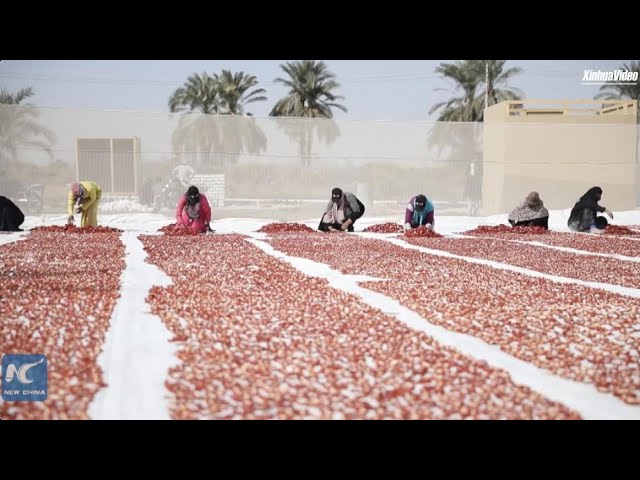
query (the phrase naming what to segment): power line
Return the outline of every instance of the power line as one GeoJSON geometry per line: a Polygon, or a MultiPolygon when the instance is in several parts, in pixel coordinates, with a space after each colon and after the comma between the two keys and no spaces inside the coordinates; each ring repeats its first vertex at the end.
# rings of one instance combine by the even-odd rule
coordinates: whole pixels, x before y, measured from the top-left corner
{"type": "MultiPolygon", "coordinates": [[[[116,85],[145,85],[168,86],[174,87],[182,85],[185,80],[177,80],[173,81],[165,80],[137,79],[113,78],[85,77],[81,76],[71,77],[52,76],[43,74],[31,74],[12,72],[0,73],[0,78],[5,78],[22,79],[36,81],[73,82],[79,82],[116,85]]],[[[399,81],[440,78],[437,74],[394,74],[384,75],[374,75],[355,77],[351,80],[347,77],[337,79],[341,84],[350,83],[364,83],[380,81],[399,81]]],[[[263,86],[276,86],[280,84],[273,81],[262,81],[257,84],[263,86]]]]}
{"type": "MultiPolygon", "coordinates": [[[[184,84],[185,79],[179,80],[165,80],[118,78],[105,78],[85,76],[57,76],[35,73],[31,74],[16,72],[1,72],[0,78],[6,78],[36,81],[42,81],[68,83],[81,83],[115,85],[174,87],[184,84]]],[[[372,74],[356,76],[345,76],[337,79],[341,85],[369,83],[427,80],[435,79],[445,81],[450,79],[439,74],[431,73],[417,73],[407,74],[395,73],[393,74],[372,74]]],[[[542,78],[570,78],[576,75],[575,72],[564,70],[537,72],[533,71],[524,72],[510,79],[516,83],[524,76],[542,78]]],[[[273,81],[261,81],[255,86],[282,86],[273,81]]]]}

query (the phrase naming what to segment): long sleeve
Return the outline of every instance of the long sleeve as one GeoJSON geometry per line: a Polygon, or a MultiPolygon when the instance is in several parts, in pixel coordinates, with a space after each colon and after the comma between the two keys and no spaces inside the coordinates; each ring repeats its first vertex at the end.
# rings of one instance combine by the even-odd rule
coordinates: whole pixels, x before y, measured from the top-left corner
{"type": "Polygon", "coordinates": [[[351,211],[355,213],[359,213],[360,211],[360,207],[358,203],[357,199],[354,194],[350,193],[346,193],[346,199],[349,204],[351,211]]]}
{"type": "Polygon", "coordinates": [[[410,224],[412,223],[414,210],[413,206],[413,202],[415,197],[412,197],[409,201],[405,211],[405,219],[404,223],[406,224],[410,224]]]}
{"type": "Polygon", "coordinates": [[[590,202],[591,206],[590,208],[595,211],[602,213],[604,213],[606,209],[605,207],[598,205],[598,203],[594,200],[593,200],[590,202]]]}
{"type": "Polygon", "coordinates": [[[82,203],[80,207],[84,211],[88,210],[95,202],[97,198],[97,185],[91,182],[83,182],[82,184],[86,191],[88,195],[88,199],[82,203]]]}
{"type": "Polygon", "coordinates": [[[67,210],[68,216],[73,216],[73,210],[75,202],[74,201],[74,197],[72,192],[70,191],[69,190],[68,197],[68,201],[67,210]]]}

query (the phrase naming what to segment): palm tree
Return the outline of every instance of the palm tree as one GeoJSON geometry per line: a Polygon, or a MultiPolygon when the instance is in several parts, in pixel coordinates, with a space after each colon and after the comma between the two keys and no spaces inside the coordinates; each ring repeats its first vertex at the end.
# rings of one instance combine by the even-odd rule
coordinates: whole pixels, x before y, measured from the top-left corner
{"type": "Polygon", "coordinates": [[[265,90],[261,88],[250,90],[258,84],[256,76],[222,70],[222,75],[196,74],[189,77],[183,87],[178,88],[169,99],[169,107],[172,112],[200,113],[205,115],[183,115],[178,118],[178,124],[172,135],[172,141],[175,152],[189,152],[197,157],[196,163],[204,170],[221,169],[227,160],[234,164],[242,153],[260,153],[266,149],[266,136],[253,118],[242,121],[236,121],[226,115],[244,115],[244,104],[267,100],[265,90]],[[211,115],[225,115],[220,117],[211,115]]]}
{"type": "Polygon", "coordinates": [[[222,104],[222,113],[233,115],[244,115],[244,105],[259,101],[266,101],[267,97],[265,96],[266,90],[262,88],[258,88],[248,92],[252,88],[258,84],[257,78],[252,75],[246,75],[242,72],[233,74],[227,70],[222,70],[222,75],[214,75],[218,85],[218,96],[222,104]]]}
{"type": "Polygon", "coordinates": [[[298,152],[302,165],[308,165],[312,150],[312,145],[314,136],[328,144],[333,142],[340,134],[338,125],[332,120],[333,116],[332,107],[347,113],[347,107],[337,102],[345,98],[333,93],[340,85],[336,80],[336,76],[329,70],[324,62],[304,60],[295,62],[289,62],[279,67],[288,75],[288,79],[276,78],[275,82],[289,87],[288,95],[276,102],[269,116],[288,117],[307,117],[309,120],[282,120],[277,123],[290,138],[298,144],[298,152]],[[311,118],[321,118],[325,120],[311,120],[311,118]]]}
{"type": "Polygon", "coordinates": [[[479,121],[483,120],[485,100],[485,93],[487,97],[487,107],[508,100],[518,100],[523,97],[523,93],[520,89],[508,86],[508,81],[515,75],[522,73],[521,67],[514,67],[505,69],[506,60],[478,60],[474,61],[477,74],[480,78],[478,95],[475,100],[476,104],[476,111],[480,112],[479,121]]]}
{"type": "MultiPolygon", "coordinates": [[[[446,79],[453,81],[454,87],[451,92],[455,95],[447,101],[437,103],[429,110],[429,114],[441,109],[438,119],[441,122],[482,122],[484,114],[485,94],[488,106],[507,100],[522,99],[523,93],[519,90],[508,85],[508,81],[523,70],[517,67],[505,69],[506,60],[466,60],[453,63],[442,63],[434,70],[446,79]]],[[[428,150],[434,151],[439,164],[448,164],[453,172],[462,173],[466,183],[458,185],[463,200],[470,200],[471,212],[475,212],[475,206],[479,196],[478,187],[481,183],[482,169],[482,129],[475,128],[477,124],[462,125],[453,123],[436,123],[427,133],[428,150]]]]}
{"type": "Polygon", "coordinates": [[[53,157],[52,145],[55,141],[55,134],[51,130],[37,122],[40,113],[38,109],[32,105],[21,103],[26,99],[34,95],[32,88],[28,87],[13,94],[4,89],[0,93],[0,103],[7,106],[0,106],[0,167],[3,171],[10,161],[15,161],[18,156],[18,149],[23,147],[41,149],[53,157]]]}
{"type": "MultiPolygon", "coordinates": [[[[432,106],[429,111],[429,115],[443,107],[444,107],[438,118],[439,121],[475,121],[475,112],[473,109],[475,94],[478,86],[478,78],[476,68],[470,68],[468,61],[457,61],[452,64],[446,63],[442,63],[435,69],[436,73],[441,74],[445,79],[454,81],[454,89],[449,91],[455,95],[457,95],[445,102],[440,102],[432,106]]],[[[435,90],[446,90],[448,89],[439,88],[435,90]]]]}
{"type": "Polygon", "coordinates": [[[345,99],[333,93],[340,85],[336,80],[335,74],[329,71],[325,62],[305,60],[296,62],[288,62],[280,67],[290,78],[276,78],[274,82],[289,87],[288,95],[277,102],[270,113],[271,116],[308,117],[318,117],[333,118],[332,108],[337,108],[346,113],[348,109],[336,101],[345,99]]]}
{"type": "MultiPolygon", "coordinates": [[[[640,124],[640,81],[630,85],[611,85],[607,84],[600,87],[600,92],[595,97],[595,99],[604,99],[608,100],[613,99],[628,99],[637,100],[638,104],[638,116],[637,120],[640,124]]],[[[631,61],[628,66],[625,62],[620,69],[629,71],[640,72],[640,61],[631,61]]]]}
{"type": "Polygon", "coordinates": [[[454,82],[452,93],[458,95],[445,102],[436,103],[429,111],[430,114],[442,108],[438,121],[483,121],[485,98],[486,93],[488,106],[507,100],[516,100],[522,98],[523,94],[519,89],[508,86],[508,82],[513,76],[522,72],[522,68],[516,67],[505,69],[506,60],[466,60],[456,62],[452,64],[442,63],[435,69],[436,73],[440,73],[444,78],[454,82]]]}
{"type": "Polygon", "coordinates": [[[182,87],[176,89],[169,99],[169,107],[171,112],[180,112],[185,111],[189,113],[196,112],[207,114],[218,114],[221,106],[221,101],[219,97],[219,85],[216,77],[203,72],[203,75],[194,74],[189,77],[182,87]]]}
{"type": "Polygon", "coordinates": [[[15,105],[21,104],[22,101],[34,95],[32,87],[28,87],[20,90],[14,94],[11,93],[7,90],[3,89],[0,93],[0,104],[15,105]]]}

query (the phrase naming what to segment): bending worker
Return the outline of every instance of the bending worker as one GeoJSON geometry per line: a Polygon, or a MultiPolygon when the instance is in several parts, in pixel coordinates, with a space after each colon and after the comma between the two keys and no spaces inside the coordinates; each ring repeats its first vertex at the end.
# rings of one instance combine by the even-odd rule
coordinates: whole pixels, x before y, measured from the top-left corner
{"type": "Polygon", "coordinates": [[[68,197],[68,224],[75,224],[74,216],[74,212],[81,214],[81,218],[80,227],[98,227],[97,216],[98,208],[102,193],[101,188],[97,183],[91,181],[73,182],[68,197]]]}
{"type": "Polygon", "coordinates": [[[434,230],[434,207],[424,194],[420,194],[411,198],[405,210],[405,222],[404,227],[405,231],[422,226],[425,226],[431,230],[434,230]]]}

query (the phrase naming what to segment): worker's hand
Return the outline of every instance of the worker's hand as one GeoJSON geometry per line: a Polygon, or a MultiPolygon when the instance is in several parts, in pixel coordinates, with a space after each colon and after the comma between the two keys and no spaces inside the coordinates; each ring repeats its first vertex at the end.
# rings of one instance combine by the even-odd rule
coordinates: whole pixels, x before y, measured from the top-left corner
{"type": "Polygon", "coordinates": [[[404,230],[406,231],[411,230],[411,224],[409,223],[405,223],[404,226],[404,230]]]}
{"type": "Polygon", "coordinates": [[[74,216],[72,215],[68,217],[67,224],[70,225],[75,225],[75,223],[74,216]]]}
{"type": "Polygon", "coordinates": [[[430,230],[433,230],[433,228],[432,224],[428,223],[424,226],[430,230]]]}
{"type": "Polygon", "coordinates": [[[79,207],[75,210],[78,214],[82,213],[82,209],[83,208],[79,207]]]}
{"type": "Polygon", "coordinates": [[[349,227],[353,222],[351,219],[347,219],[341,226],[341,230],[344,231],[348,229],[349,227]]]}
{"type": "Polygon", "coordinates": [[[605,208],[605,213],[612,219],[614,218],[612,213],[609,209],[605,208]]]}

